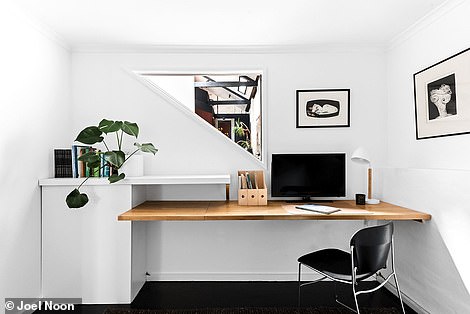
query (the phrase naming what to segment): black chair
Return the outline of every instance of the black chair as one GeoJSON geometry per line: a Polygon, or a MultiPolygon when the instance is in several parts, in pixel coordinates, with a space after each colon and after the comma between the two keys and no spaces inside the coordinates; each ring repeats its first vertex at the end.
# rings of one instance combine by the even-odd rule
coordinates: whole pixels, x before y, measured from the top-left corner
{"type": "Polygon", "coordinates": [[[301,256],[298,260],[299,264],[298,273],[298,305],[301,306],[301,287],[327,279],[352,285],[352,289],[356,308],[356,310],[339,301],[335,292],[335,298],[336,302],[359,314],[360,313],[357,299],[357,295],[373,292],[377,290],[387,283],[390,278],[394,277],[395,284],[400,301],[403,313],[405,313],[404,307],[395,269],[394,258],[393,223],[391,222],[384,225],[363,228],[355,233],[351,238],[350,243],[350,253],[337,249],[331,248],[317,251],[301,256]],[[356,291],[358,282],[365,280],[376,274],[381,270],[386,268],[387,259],[391,251],[391,272],[384,280],[381,284],[374,288],[369,290],[356,291]],[[304,265],[322,275],[323,277],[311,282],[301,283],[301,266],[304,265]]]}

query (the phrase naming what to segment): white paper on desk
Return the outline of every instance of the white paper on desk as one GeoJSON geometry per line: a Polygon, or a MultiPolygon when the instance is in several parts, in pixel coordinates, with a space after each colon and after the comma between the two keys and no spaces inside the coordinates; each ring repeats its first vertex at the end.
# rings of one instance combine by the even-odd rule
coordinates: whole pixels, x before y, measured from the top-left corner
{"type": "Polygon", "coordinates": [[[306,205],[302,205],[294,206],[298,209],[314,212],[318,213],[329,214],[340,211],[340,209],[338,208],[327,206],[312,204],[304,204],[306,205]]]}

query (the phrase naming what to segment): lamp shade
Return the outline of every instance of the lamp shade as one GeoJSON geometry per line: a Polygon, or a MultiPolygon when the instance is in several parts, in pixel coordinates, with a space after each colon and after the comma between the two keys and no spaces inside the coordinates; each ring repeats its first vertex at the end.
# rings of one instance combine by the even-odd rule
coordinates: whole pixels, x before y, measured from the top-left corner
{"type": "Polygon", "coordinates": [[[353,153],[351,157],[351,160],[355,162],[366,164],[370,164],[370,160],[369,156],[363,147],[358,147],[353,153]]]}
{"type": "Polygon", "coordinates": [[[372,171],[371,164],[369,156],[363,147],[358,147],[353,153],[351,157],[351,160],[358,163],[363,164],[367,164],[369,168],[368,167],[367,186],[367,198],[366,203],[372,205],[380,203],[381,202],[377,199],[373,199],[372,196],[372,171]]]}

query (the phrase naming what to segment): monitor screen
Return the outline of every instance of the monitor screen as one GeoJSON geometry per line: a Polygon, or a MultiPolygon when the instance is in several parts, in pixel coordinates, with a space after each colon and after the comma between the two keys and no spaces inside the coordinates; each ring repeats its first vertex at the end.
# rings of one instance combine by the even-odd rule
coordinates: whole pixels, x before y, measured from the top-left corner
{"type": "Polygon", "coordinates": [[[276,197],[342,197],[346,196],[346,157],[345,153],[316,153],[314,154],[273,154],[271,168],[271,196],[276,197]]]}

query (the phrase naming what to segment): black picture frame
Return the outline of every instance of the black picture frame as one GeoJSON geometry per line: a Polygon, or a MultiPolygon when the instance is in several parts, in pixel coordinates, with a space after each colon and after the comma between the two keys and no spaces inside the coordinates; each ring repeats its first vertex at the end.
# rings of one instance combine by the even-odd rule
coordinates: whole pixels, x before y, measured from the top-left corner
{"type": "Polygon", "coordinates": [[[350,127],[350,89],[311,89],[307,90],[296,90],[296,128],[321,128],[344,127],[350,127]]]}
{"type": "Polygon", "coordinates": [[[416,140],[426,139],[450,136],[466,134],[470,134],[470,93],[467,92],[470,85],[470,74],[468,70],[470,67],[470,47],[426,68],[413,74],[415,113],[415,122],[416,140]]]}

